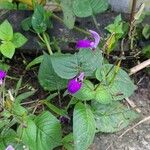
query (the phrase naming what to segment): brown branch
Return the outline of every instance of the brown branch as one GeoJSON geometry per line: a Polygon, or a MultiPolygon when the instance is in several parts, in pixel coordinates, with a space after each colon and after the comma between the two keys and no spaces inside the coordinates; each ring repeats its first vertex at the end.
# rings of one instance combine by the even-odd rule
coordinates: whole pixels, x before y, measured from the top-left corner
{"type": "Polygon", "coordinates": [[[150,64],[150,59],[147,60],[136,66],[130,69],[130,71],[129,75],[135,74],[137,72],[145,68],[146,66],[147,68],[150,64]]]}

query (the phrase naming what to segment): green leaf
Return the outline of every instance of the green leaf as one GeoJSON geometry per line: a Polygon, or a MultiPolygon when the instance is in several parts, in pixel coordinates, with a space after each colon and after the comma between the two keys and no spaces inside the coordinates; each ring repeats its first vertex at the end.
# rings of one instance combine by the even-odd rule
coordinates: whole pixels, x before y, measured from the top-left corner
{"type": "Polygon", "coordinates": [[[26,66],[26,70],[28,70],[35,65],[40,64],[43,60],[43,55],[41,55],[37,57],[33,60],[26,66]]]}
{"type": "Polygon", "coordinates": [[[142,51],[143,54],[148,58],[150,58],[150,44],[146,46],[145,46],[142,51]]]}
{"type": "Polygon", "coordinates": [[[75,94],[73,96],[80,100],[85,101],[91,100],[95,100],[99,102],[99,103],[106,104],[111,103],[113,100],[113,95],[112,97],[111,92],[109,88],[109,87],[102,85],[99,86],[97,85],[94,86],[89,80],[85,80],[83,83],[83,85],[79,91],[75,94]]]}
{"type": "Polygon", "coordinates": [[[73,10],[76,16],[81,17],[86,17],[94,15],[98,13],[100,13],[106,11],[108,7],[108,0],[81,0],[83,1],[79,0],[74,0],[73,3],[73,10]]]}
{"type": "Polygon", "coordinates": [[[74,144],[75,150],[84,150],[88,149],[88,148],[93,141],[95,134],[95,130],[96,128],[94,116],[91,110],[88,105],[85,105],[81,103],[77,103],[74,109],[73,118],[73,132],[74,144]]]}
{"type": "Polygon", "coordinates": [[[21,125],[18,129],[18,134],[21,135],[23,141],[27,146],[28,144],[29,149],[34,150],[52,150],[56,147],[60,145],[61,145],[62,136],[61,131],[61,127],[59,122],[51,113],[47,112],[43,112],[43,113],[36,117],[35,120],[33,120],[30,118],[28,118],[25,125],[27,127],[23,127],[23,129],[21,125]]]}
{"type": "Polygon", "coordinates": [[[113,101],[113,97],[110,91],[109,87],[101,85],[96,89],[95,94],[95,100],[99,102],[99,103],[106,104],[111,103],[113,101]]]}
{"type": "Polygon", "coordinates": [[[21,26],[24,31],[27,31],[31,28],[32,24],[31,22],[32,18],[33,17],[29,17],[25,19],[21,22],[21,26]]]}
{"type": "Polygon", "coordinates": [[[81,71],[85,73],[85,76],[93,76],[95,71],[96,71],[97,68],[101,68],[102,66],[103,58],[100,50],[98,48],[94,51],[93,51],[90,49],[80,49],[79,53],[77,55],[80,68],[81,66],[81,71]]]}
{"type": "Polygon", "coordinates": [[[0,50],[2,54],[6,57],[10,58],[10,60],[13,56],[15,52],[15,47],[13,43],[9,41],[7,42],[6,42],[0,45],[0,50]]]}
{"type": "Polygon", "coordinates": [[[64,110],[57,107],[46,100],[47,101],[43,101],[44,104],[51,110],[57,114],[61,116],[67,116],[67,112],[64,110]]]}
{"type": "Polygon", "coordinates": [[[0,0],[0,9],[6,9],[10,10],[15,9],[16,10],[17,9],[17,5],[14,3],[7,1],[3,1],[1,2],[0,0]]]}
{"type": "Polygon", "coordinates": [[[87,101],[95,98],[94,85],[88,80],[84,80],[82,88],[76,93],[77,94],[72,95],[78,99],[82,100],[83,101],[87,101]]]}
{"type": "Polygon", "coordinates": [[[19,136],[24,141],[22,142],[30,148],[30,149],[35,150],[39,150],[37,147],[38,141],[40,145],[41,142],[38,140],[40,140],[40,136],[39,138],[37,134],[39,134],[38,130],[36,125],[32,119],[28,118],[24,125],[24,127],[23,127],[20,125],[17,131],[17,132],[19,136]]]}
{"type": "Polygon", "coordinates": [[[10,120],[5,118],[1,118],[0,123],[0,130],[2,130],[2,128],[8,124],[9,124],[10,120]]]}
{"type": "Polygon", "coordinates": [[[27,42],[27,38],[23,35],[22,34],[17,32],[18,33],[14,33],[12,41],[15,46],[15,48],[18,48],[22,46],[27,42]]]}
{"type": "Polygon", "coordinates": [[[34,13],[32,17],[32,21],[30,22],[32,22],[32,26],[34,30],[38,33],[42,33],[45,32],[50,25],[50,21],[49,18],[50,14],[47,12],[46,11],[42,5],[36,5],[34,13]]]}
{"type": "Polygon", "coordinates": [[[0,26],[0,39],[5,41],[9,41],[12,40],[13,36],[13,30],[11,25],[6,19],[0,26]]]}
{"type": "Polygon", "coordinates": [[[64,18],[64,22],[65,24],[69,29],[73,29],[75,21],[75,16],[72,10],[72,0],[61,0],[61,4],[63,12],[64,18]]]}
{"type": "Polygon", "coordinates": [[[57,75],[54,71],[52,66],[51,59],[52,56],[50,56],[46,54],[45,54],[42,62],[39,69],[38,78],[41,85],[45,90],[54,91],[54,90],[58,90],[66,88],[67,84],[68,81],[63,79],[58,76],[57,75]]]}
{"type": "Polygon", "coordinates": [[[35,94],[36,90],[27,92],[21,94],[16,97],[15,102],[18,102],[19,103],[26,99],[35,94]]]}
{"type": "Polygon", "coordinates": [[[74,55],[69,54],[53,55],[51,58],[53,67],[58,76],[65,79],[70,79],[76,76],[80,72],[84,72],[85,74],[85,76],[92,76],[97,68],[100,68],[102,65],[102,60],[103,62],[102,56],[100,50],[96,49],[98,50],[93,51],[90,49],[80,49],[79,53],[75,53],[74,55]]]}
{"type": "Polygon", "coordinates": [[[67,135],[63,138],[62,143],[63,143],[63,147],[67,150],[74,150],[74,146],[73,141],[74,141],[73,136],[73,134],[71,133],[67,135]]]}
{"type": "Polygon", "coordinates": [[[56,147],[61,145],[62,136],[61,127],[59,120],[57,120],[57,118],[47,111],[41,114],[35,119],[35,123],[38,129],[38,135],[39,139],[37,143],[37,147],[38,145],[39,147],[39,150],[43,149],[46,150],[52,150],[56,147]],[[42,146],[39,146],[40,144],[42,146]]]}
{"type": "Polygon", "coordinates": [[[18,10],[27,10],[28,9],[28,5],[24,3],[21,3],[21,1],[18,5],[18,10]]]}
{"type": "Polygon", "coordinates": [[[13,114],[15,114],[19,119],[19,116],[21,120],[22,116],[26,116],[28,112],[27,111],[27,110],[18,103],[13,103],[12,106],[12,110],[13,114]]]}
{"type": "Polygon", "coordinates": [[[22,76],[21,76],[17,83],[15,91],[15,98],[17,96],[18,92],[21,87],[22,81],[22,76]]]}
{"type": "Polygon", "coordinates": [[[113,24],[111,24],[104,28],[106,29],[111,33],[119,34],[123,35],[124,34],[123,29],[123,22],[121,16],[122,15],[118,15],[115,19],[113,24]]]}
{"type": "Polygon", "coordinates": [[[92,11],[92,7],[91,9],[89,0],[74,0],[73,3],[73,8],[74,14],[78,17],[86,17],[91,16],[93,12],[92,11]]]}
{"type": "Polygon", "coordinates": [[[79,73],[77,57],[73,56],[75,55],[67,54],[55,54],[57,55],[53,54],[55,55],[51,56],[51,59],[54,70],[57,74],[59,76],[62,78],[66,79],[70,79],[74,77],[79,73]]]}
{"type": "Polygon", "coordinates": [[[95,15],[99,13],[101,13],[107,10],[108,8],[108,0],[89,0],[90,2],[91,8],[92,6],[93,14],[95,15]]]}
{"type": "Polygon", "coordinates": [[[17,139],[17,135],[15,131],[12,129],[8,129],[6,132],[2,133],[1,132],[0,139],[0,146],[1,150],[7,149],[5,148],[9,145],[15,146],[17,144],[17,140],[15,139],[17,139]]]}
{"type": "Polygon", "coordinates": [[[114,102],[110,104],[104,105],[97,102],[93,102],[92,104],[93,112],[95,116],[96,122],[97,131],[99,132],[103,132],[110,133],[116,132],[128,126],[130,122],[131,122],[137,118],[138,116],[139,115],[135,112],[131,110],[127,107],[126,107],[122,104],[119,102],[114,102]]]}
{"type": "Polygon", "coordinates": [[[9,70],[10,66],[4,63],[0,63],[0,69],[6,71],[7,72],[9,70]]]}
{"type": "Polygon", "coordinates": [[[108,87],[110,92],[112,95],[114,100],[122,100],[124,98],[131,96],[136,88],[136,87],[131,80],[129,76],[125,71],[120,68],[119,69],[117,73],[116,71],[116,67],[112,67],[114,66],[110,64],[107,64],[102,67],[102,68],[97,70],[96,73],[96,78],[103,84],[108,87]]]}
{"type": "Polygon", "coordinates": [[[142,33],[145,38],[148,39],[150,36],[150,25],[146,24],[143,29],[142,33]]]}

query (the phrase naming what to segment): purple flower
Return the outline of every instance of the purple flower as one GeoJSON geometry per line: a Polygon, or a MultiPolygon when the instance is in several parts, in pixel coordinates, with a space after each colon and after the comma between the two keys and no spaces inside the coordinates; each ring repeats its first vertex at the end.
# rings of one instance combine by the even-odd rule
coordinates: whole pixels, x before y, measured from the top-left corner
{"type": "Polygon", "coordinates": [[[3,81],[6,76],[6,72],[2,70],[0,70],[0,85],[2,85],[3,81]]]}
{"type": "Polygon", "coordinates": [[[74,94],[79,91],[82,85],[84,77],[84,72],[81,72],[78,76],[73,79],[69,80],[67,87],[68,88],[68,92],[72,94],[74,94]]]}
{"type": "Polygon", "coordinates": [[[89,33],[90,31],[92,38],[95,40],[91,41],[93,40],[79,40],[76,44],[76,48],[87,48],[96,49],[97,45],[98,46],[100,39],[100,37],[98,33],[92,30],[89,30],[89,33]]]}
{"type": "Polygon", "coordinates": [[[79,40],[76,44],[76,48],[87,48],[91,47],[91,41],[89,40],[79,40]]]}
{"type": "Polygon", "coordinates": [[[10,145],[4,150],[15,150],[12,145],[10,145]]]}

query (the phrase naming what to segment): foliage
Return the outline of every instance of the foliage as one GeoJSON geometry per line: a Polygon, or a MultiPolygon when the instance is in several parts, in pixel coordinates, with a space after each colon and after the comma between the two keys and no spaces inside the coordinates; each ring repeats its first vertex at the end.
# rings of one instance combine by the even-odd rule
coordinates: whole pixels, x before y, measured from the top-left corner
{"type": "Polygon", "coordinates": [[[11,25],[6,19],[0,26],[0,41],[1,39],[0,51],[4,56],[11,59],[13,56],[15,52],[15,49],[20,47],[26,43],[27,41],[27,40],[22,34],[17,32],[15,33],[13,33],[13,30],[11,25]]]}
{"type": "Polygon", "coordinates": [[[66,26],[70,29],[72,29],[74,26],[75,20],[75,16],[72,10],[73,9],[72,6],[72,0],[61,0],[61,4],[64,16],[64,22],[66,26]]]}
{"type": "Polygon", "coordinates": [[[146,24],[143,29],[142,33],[145,38],[146,39],[150,38],[150,25],[146,24]]]}
{"type": "Polygon", "coordinates": [[[99,13],[101,13],[107,10],[108,8],[108,0],[81,0],[83,1],[79,0],[61,0],[61,4],[60,2],[63,11],[64,17],[64,22],[66,26],[70,29],[72,29],[74,26],[75,21],[75,17],[86,17],[93,16],[99,13]]]}
{"type": "Polygon", "coordinates": [[[97,102],[93,102],[92,105],[92,107],[94,114],[96,122],[96,124],[97,132],[101,131],[102,132],[111,133],[116,132],[122,129],[128,125],[131,121],[137,118],[137,114],[133,111],[126,107],[122,104],[119,102],[115,102],[111,104],[107,105],[98,103],[97,102]]]}
{"type": "Polygon", "coordinates": [[[105,12],[103,11],[107,10],[108,6],[108,1],[106,0],[81,0],[83,1],[78,0],[74,0],[73,3],[73,10],[76,16],[81,17],[86,17],[94,15],[98,13],[105,12]]]}
{"type": "MultiPolygon", "coordinates": [[[[22,76],[18,81],[15,89],[11,90],[7,90],[4,79],[2,80],[0,97],[2,100],[1,104],[3,109],[0,122],[0,145],[4,150],[8,145],[12,145],[17,150],[22,150],[24,145],[26,149],[37,150],[51,150],[61,146],[66,149],[71,150],[87,150],[92,143],[96,132],[105,132],[109,133],[116,132],[124,128],[137,118],[138,114],[133,110],[122,103],[121,101],[132,95],[137,88],[127,73],[118,65],[109,64],[109,60],[104,61],[106,58],[102,54],[104,51],[97,46],[94,50],[93,47],[85,48],[79,48],[78,52],[71,54],[52,51],[51,44],[51,39],[47,33],[46,34],[48,28],[52,27],[51,17],[53,16],[57,17],[51,12],[46,11],[43,6],[36,3],[29,2],[34,9],[33,15],[22,21],[21,25],[26,32],[29,31],[35,32],[41,41],[46,47],[49,53],[43,52],[43,54],[35,59],[26,66],[26,70],[28,70],[35,65],[40,64],[38,74],[38,81],[46,93],[40,95],[40,98],[36,96],[36,101],[28,101],[31,96],[35,95],[38,90],[34,90],[21,92],[23,79],[22,76]],[[69,134],[64,134],[65,120],[70,126],[73,120],[73,129],[69,134]],[[73,81],[73,88],[77,86],[79,89],[77,92],[72,94],[69,90],[68,85],[69,81],[73,81]]],[[[60,0],[59,3],[62,8],[64,17],[63,23],[70,29],[74,28],[75,17],[84,17],[93,16],[108,9],[108,1],[104,0],[64,0],[60,0]]],[[[6,19],[0,26],[0,36],[1,42],[0,49],[2,54],[10,59],[14,55],[15,49],[20,47],[26,42],[26,38],[20,33],[14,33],[12,27],[6,19]]],[[[123,21],[120,15],[115,18],[114,22],[106,27],[109,34],[106,38],[106,43],[101,43],[103,48],[107,44],[107,54],[109,54],[114,48],[120,39],[127,35],[128,24],[123,21]]],[[[146,38],[149,37],[149,27],[145,27],[143,34],[146,38]]],[[[91,45],[97,40],[92,34],[93,39],[88,39],[91,45]]],[[[7,71],[7,67],[2,65],[0,68],[7,71]]],[[[62,21],[60,17],[58,21],[62,21]]],[[[28,4],[26,1],[21,1],[28,4]]]]}
{"type": "Polygon", "coordinates": [[[128,28],[128,23],[127,23],[122,20],[121,15],[118,15],[115,19],[113,24],[111,24],[104,28],[109,31],[111,35],[109,36],[107,41],[108,45],[107,49],[107,53],[110,53],[116,46],[120,38],[121,38],[127,34],[128,28]]]}
{"type": "Polygon", "coordinates": [[[85,105],[79,102],[80,103],[77,103],[74,109],[73,118],[73,132],[74,142],[74,146],[76,150],[83,150],[88,148],[91,143],[92,145],[92,141],[93,141],[96,129],[96,127],[93,113],[92,112],[88,105],[85,105]],[[80,129],[79,127],[78,125],[80,125],[80,129]]]}

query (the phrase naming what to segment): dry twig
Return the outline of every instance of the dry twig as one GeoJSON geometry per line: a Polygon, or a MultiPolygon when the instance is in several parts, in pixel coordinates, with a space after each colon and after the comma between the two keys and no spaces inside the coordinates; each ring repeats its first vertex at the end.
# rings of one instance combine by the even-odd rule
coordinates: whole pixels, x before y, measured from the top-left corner
{"type": "Polygon", "coordinates": [[[130,71],[129,75],[135,74],[137,72],[145,68],[146,66],[147,68],[150,64],[150,59],[147,60],[136,66],[130,69],[130,71]]]}
{"type": "Polygon", "coordinates": [[[128,98],[125,98],[125,99],[131,107],[137,111],[139,113],[141,113],[141,110],[138,108],[137,107],[133,101],[128,98]]]}

